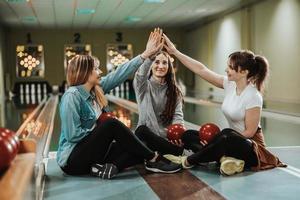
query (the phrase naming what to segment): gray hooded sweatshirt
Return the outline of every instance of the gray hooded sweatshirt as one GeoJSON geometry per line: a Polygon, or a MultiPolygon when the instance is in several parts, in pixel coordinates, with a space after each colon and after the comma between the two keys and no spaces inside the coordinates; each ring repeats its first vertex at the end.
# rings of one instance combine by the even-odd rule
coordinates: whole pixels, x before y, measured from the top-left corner
{"type": "MultiPolygon", "coordinates": [[[[133,83],[134,88],[138,105],[139,117],[138,126],[145,125],[156,134],[162,137],[166,138],[166,134],[165,127],[162,123],[160,116],[164,110],[166,105],[167,97],[166,95],[167,87],[166,83],[162,84],[158,82],[151,76],[149,80],[152,62],[150,59],[146,59],[144,63],[138,69],[135,75],[133,83]]],[[[176,107],[172,122],[172,124],[184,124],[183,118],[182,103],[181,99],[177,99],[176,107]]]]}

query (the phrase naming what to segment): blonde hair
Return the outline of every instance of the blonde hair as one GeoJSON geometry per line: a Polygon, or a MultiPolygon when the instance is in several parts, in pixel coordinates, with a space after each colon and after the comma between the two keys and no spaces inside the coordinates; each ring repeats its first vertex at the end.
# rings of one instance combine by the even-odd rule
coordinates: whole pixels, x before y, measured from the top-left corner
{"type": "MultiPolygon", "coordinates": [[[[100,62],[97,57],[86,55],[76,55],[70,60],[66,70],[67,76],[67,82],[69,86],[74,86],[84,84],[86,83],[94,68],[99,66],[100,62]]],[[[97,85],[93,87],[91,91],[95,94],[97,103],[99,104],[101,109],[109,104],[100,85],[97,85]]]]}

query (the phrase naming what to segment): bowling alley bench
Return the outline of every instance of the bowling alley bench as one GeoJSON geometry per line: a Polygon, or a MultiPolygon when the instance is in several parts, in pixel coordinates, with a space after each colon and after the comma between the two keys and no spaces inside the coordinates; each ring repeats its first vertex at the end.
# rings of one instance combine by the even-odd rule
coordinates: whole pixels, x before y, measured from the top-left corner
{"type": "Polygon", "coordinates": [[[6,170],[0,174],[0,200],[40,199],[43,180],[45,172],[45,165],[43,161],[48,156],[49,148],[53,130],[54,122],[54,117],[56,112],[58,101],[58,96],[54,95],[44,98],[42,101],[21,125],[16,133],[16,134],[20,140],[20,144],[17,155],[6,170]]]}

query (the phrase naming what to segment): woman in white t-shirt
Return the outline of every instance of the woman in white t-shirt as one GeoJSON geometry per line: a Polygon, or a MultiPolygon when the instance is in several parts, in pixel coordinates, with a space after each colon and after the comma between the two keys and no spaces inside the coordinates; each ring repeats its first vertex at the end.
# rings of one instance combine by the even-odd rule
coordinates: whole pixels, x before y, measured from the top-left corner
{"type": "MultiPolygon", "coordinates": [[[[280,162],[278,158],[268,151],[265,147],[264,138],[261,130],[260,119],[263,102],[261,93],[263,90],[264,83],[267,76],[269,67],[268,62],[264,57],[257,55],[250,51],[238,51],[229,55],[226,71],[227,76],[220,75],[210,70],[202,63],[191,58],[177,50],[173,43],[169,39],[165,34],[164,38],[166,42],[165,47],[169,53],[177,57],[185,66],[205,80],[217,87],[224,89],[225,95],[222,106],[222,110],[229,124],[229,128],[223,130],[208,144],[207,144],[197,152],[182,161],[183,167],[187,167],[198,163],[214,161],[220,161],[221,165],[220,172],[230,175],[243,170],[244,166],[256,170],[266,169],[285,165],[280,162]]],[[[195,143],[200,143],[198,139],[195,143]]],[[[185,141],[183,136],[183,143],[185,141]]]]}

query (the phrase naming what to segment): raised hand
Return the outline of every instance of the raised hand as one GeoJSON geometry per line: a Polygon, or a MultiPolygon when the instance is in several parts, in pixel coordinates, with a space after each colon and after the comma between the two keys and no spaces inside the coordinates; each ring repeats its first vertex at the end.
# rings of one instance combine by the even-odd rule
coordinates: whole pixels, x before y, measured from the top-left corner
{"type": "Polygon", "coordinates": [[[145,51],[140,55],[145,59],[155,54],[160,50],[161,50],[164,44],[164,40],[162,38],[162,30],[158,28],[155,28],[153,32],[150,33],[146,47],[145,51]]]}
{"type": "Polygon", "coordinates": [[[175,53],[177,50],[175,46],[165,34],[163,34],[163,37],[165,41],[164,47],[168,52],[170,54],[175,54],[175,53]]]}

